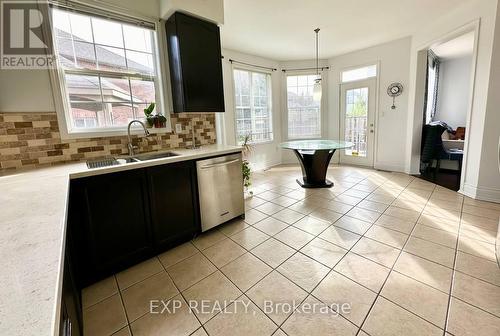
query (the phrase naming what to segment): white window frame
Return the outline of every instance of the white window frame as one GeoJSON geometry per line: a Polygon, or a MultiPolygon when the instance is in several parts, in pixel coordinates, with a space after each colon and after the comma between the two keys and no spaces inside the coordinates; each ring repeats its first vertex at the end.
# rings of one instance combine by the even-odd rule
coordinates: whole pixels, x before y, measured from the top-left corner
{"type": "MultiPolygon", "coordinates": [[[[150,129],[151,133],[167,133],[172,131],[170,119],[170,109],[165,97],[168,97],[167,88],[165,81],[167,77],[166,42],[166,35],[164,21],[134,13],[127,9],[120,10],[115,7],[111,7],[100,3],[99,8],[87,4],[83,5],[86,12],[90,15],[102,16],[102,13],[109,13],[116,17],[124,17],[123,22],[127,22],[127,18],[132,18],[139,21],[148,22],[154,24],[153,42],[152,47],[154,51],[153,56],[156,72],[154,76],[156,103],[157,109],[167,118],[166,127],[159,129],[150,129]]],[[[55,108],[57,116],[60,134],[62,140],[69,139],[120,136],[127,134],[127,125],[105,128],[101,127],[89,129],[78,129],[73,127],[70,115],[71,109],[65,83],[64,72],[61,67],[58,65],[49,69],[49,74],[51,82],[55,108]]],[[[55,40],[53,37],[53,28],[51,23],[44,22],[42,26],[45,40],[51,44],[55,54],[55,40]]],[[[133,131],[143,131],[136,124],[133,131]]],[[[65,3],[73,3],[66,0],[65,3]]],[[[73,2],[77,6],[79,2],[73,2]]],[[[42,5],[38,8],[42,9],[42,5]]]]}
{"type": "Polygon", "coordinates": [[[284,72],[283,81],[283,98],[285,110],[284,116],[285,114],[283,129],[287,140],[301,140],[322,139],[325,133],[326,135],[325,127],[327,123],[325,109],[326,111],[327,87],[327,76],[325,71],[321,71],[320,76],[321,74],[322,95],[320,103],[320,109],[319,113],[320,117],[320,123],[319,127],[320,131],[320,137],[290,137],[288,128],[289,124],[288,91],[287,77],[292,76],[307,76],[316,75],[316,71],[288,71],[284,72]]]}
{"type": "MultiPolygon", "coordinates": [[[[271,136],[269,140],[258,141],[250,140],[249,144],[259,145],[264,144],[268,144],[274,142],[274,138],[275,134],[274,129],[274,116],[272,103],[273,99],[272,84],[272,72],[268,71],[256,70],[253,68],[240,66],[236,67],[232,66],[231,69],[232,86],[233,90],[234,114],[234,120],[235,140],[237,145],[241,145],[241,141],[238,137],[237,127],[236,106],[236,88],[234,75],[234,71],[237,70],[244,71],[252,73],[259,73],[264,75],[269,76],[267,81],[268,99],[269,118],[270,126],[271,136]]],[[[251,95],[250,100],[250,105],[251,111],[253,108],[253,100],[251,95]]]]}
{"type": "Polygon", "coordinates": [[[375,62],[371,62],[369,63],[346,67],[347,68],[342,68],[339,73],[339,82],[340,84],[349,83],[366,80],[369,79],[373,78],[377,78],[379,75],[380,67],[380,63],[381,62],[377,61],[375,62]],[[376,70],[376,74],[373,76],[363,78],[355,80],[347,81],[343,81],[343,73],[346,72],[363,68],[369,67],[371,66],[375,66],[376,70]]]}

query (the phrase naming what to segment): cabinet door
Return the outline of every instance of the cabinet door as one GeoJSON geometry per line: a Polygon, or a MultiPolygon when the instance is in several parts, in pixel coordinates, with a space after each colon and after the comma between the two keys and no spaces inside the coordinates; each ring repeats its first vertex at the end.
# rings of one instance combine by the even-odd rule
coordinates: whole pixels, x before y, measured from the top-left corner
{"type": "Polygon", "coordinates": [[[73,266],[71,257],[66,248],[63,275],[63,283],[61,303],[61,315],[59,335],[62,336],[78,336],[83,335],[83,330],[80,292],[76,284],[73,273],[73,266]]]}
{"type": "Polygon", "coordinates": [[[144,169],[108,174],[76,180],[77,184],[76,190],[80,189],[82,194],[80,198],[73,198],[73,202],[79,202],[83,204],[72,204],[85,210],[81,213],[85,219],[82,221],[83,227],[78,238],[80,261],[84,263],[86,271],[83,276],[93,281],[121,270],[147,258],[152,253],[152,241],[150,229],[149,210],[149,202],[147,190],[147,183],[144,169]]]}
{"type": "Polygon", "coordinates": [[[154,240],[157,253],[190,239],[196,233],[200,231],[198,206],[195,173],[195,163],[191,161],[189,162],[182,162],[148,168],[148,175],[151,203],[151,214],[154,240]]]}

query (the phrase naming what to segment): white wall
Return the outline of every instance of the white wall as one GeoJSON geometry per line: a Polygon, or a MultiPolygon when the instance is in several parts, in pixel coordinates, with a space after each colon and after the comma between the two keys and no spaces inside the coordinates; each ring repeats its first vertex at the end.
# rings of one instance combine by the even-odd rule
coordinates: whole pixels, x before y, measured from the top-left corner
{"type": "Polygon", "coordinates": [[[281,113],[281,101],[280,97],[281,83],[281,73],[278,62],[263,58],[237,52],[230,50],[223,50],[223,75],[224,85],[225,113],[217,114],[216,120],[217,124],[217,136],[218,142],[231,145],[236,145],[237,141],[235,127],[235,115],[233,71],[234,67],[259,71],[266,71],[266,70],[240,65],[230,63],[228,59],[233,59],[238,61],[278,69],[271,72],[272,108],[273,128],[273,141],[268,143],[260,144],[255,144],[249,160],[253,169],[258,170],[264,169],[281,163],[281,151],[278,146],[282,142],[281,113]]]}
{"type": "MultiPolygon", "coordinates": [[[[154,0],[159,1],[160,17],[167,19],[173,12],[178,11],[186,12],[220,24],[224,23],[224,0],[154,0]]],[[[142,1],[137,1],[135,2],[139,3],[142,1]]]]}
{"type": "Polygon", "coordinates": [[[469,104],[469,96],[471,80],[471,75],[472,55],[462,57],[443,60],[440,65],[440,74],[438,96],[437,109],[434,120],[438,120],[443,121],[455,129],[458,127],[465,127],[466,123],[467,112],[469,104]]]}
{"type": "Polygon", "coordinates": [[[498,134],[494,140],[494,135],[498,132],[498,123],[488,123],[485,128],[485,123],[488,118],[495,119],[492,103],[491,115],[487,113],[486,105],[489,100],[494,98],[495,94],[489,92],[493,42],[497,9],[497,0],[472,0],[462,5],[457,7],[432,25],[424,27],[413,35],[412,44],[410,70],[410,86],[407,153],[406,170],[410,173],[418,173],[419,168],[422,115],[421,104],[419,95],[421,90],[416,90],[419,84],[417,79],[420,74],[417,70],[419,59],[418,55],[421,50],[446,41],[470,31],[476,22],[480,23],[480,33],[476,42],[477,54],[474,64],[475,68],[475,79],[473,83],[472,111],[468,128],[462,177],[464,187],[461,191],[472,197],[500,201],[500,178],[497,167],[492,163],[498,155],[496,148],[498,140],[498,134]],[[480,182],[479,176],[484,163],[484,179],[480,182]],[[486,131],[492,128],[496,128],[497,130],[489,132],[485,138],[486,131]]]}
{"type": "Polygon", "coordinates": [[[375,119],[376,126],[376,150],[374,162],[374,167],[378,169],[397,171],[404,171],[406,154],[405,150],[406,124],[408,109],[408,92],[411,37],[408,37],[336,57],[329,60],[331,68],[329,75],[329,100],[328,137],[335,139],[340,137],[339,129],[340,117],[340,73],[346,68],[377,63],[379,65],[378,70],[377,115],[375,119]],[[387,95],[387,87],[394,82],[401,82],[404,88],[402,95],[396,98],[396,110],[391,110],[392,98],[387,95]]]}

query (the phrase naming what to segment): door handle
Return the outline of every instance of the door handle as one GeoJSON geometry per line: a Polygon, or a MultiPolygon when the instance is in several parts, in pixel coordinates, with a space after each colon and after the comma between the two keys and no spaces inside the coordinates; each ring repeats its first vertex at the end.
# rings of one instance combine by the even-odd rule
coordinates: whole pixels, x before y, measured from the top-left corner
{"type": "Polygon", "coordinates": [[[239,161],[239,158],[233,160],[220,163],[212,164],[213,165],[208,165],[200,167],[202,169],[208,169],[210,168],[222,166],[231,164],[239,161]]]}

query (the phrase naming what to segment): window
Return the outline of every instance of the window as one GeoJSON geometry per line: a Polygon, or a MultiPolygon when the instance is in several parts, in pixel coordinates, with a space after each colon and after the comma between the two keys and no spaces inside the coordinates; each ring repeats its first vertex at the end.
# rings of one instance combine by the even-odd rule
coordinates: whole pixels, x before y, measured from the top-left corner
{"type": "Polygon", "coordinates": [[[236,121],[236,137],[239,144],[245,136],[250,136],[250,142],[255,143],[273,141],[271,101],[271,93],[270,86],[271,78],[270,74],[249,71],[245,70],[236,69],[234,70],[236,121]]]}
{"type": "Polygon", "coordinates": [[[321,137],[321,120],[320,101],[313,100],[313,90],[315,79],[317,79],[317,75],[298,75],[294,76],[287,76],[288,131],[288,139],[298,139],[317,138],[321,137]]]}
{"type": "Polygon", "coordinates": [[[378,76],[377,75],[377,65],[369,65],[371,66],[367,66],[349,70],[343,71],[341,75],[341,80],[343,83],[365,79],[378,76]]]}
{"type": "Polygon", "coordinates": [[[143,118],[143,109],[153,102],[157,102],[157,112],[161,109],[158,86],[157,55],[155,25],[138,21],[133,23],[129,17],[123,21],[113,18],[105,18],[101,15],[83,11],[70,11],[62,7],[53,7],[51,12],[52,16],[52,32],[58,60],[62,90],[66,104],[65,116],[68,133],[97,130],[122,129],[132,120],[143,118]]]}

